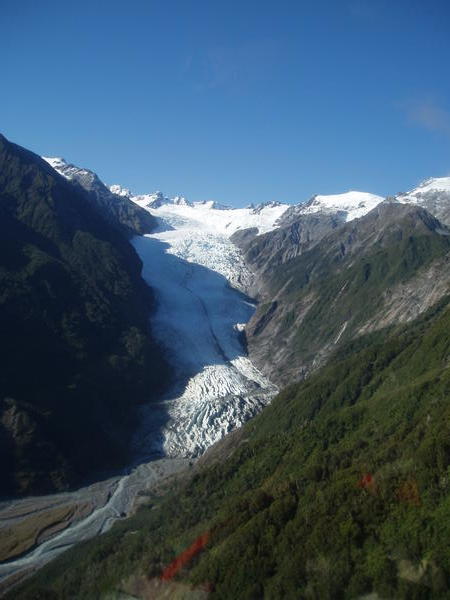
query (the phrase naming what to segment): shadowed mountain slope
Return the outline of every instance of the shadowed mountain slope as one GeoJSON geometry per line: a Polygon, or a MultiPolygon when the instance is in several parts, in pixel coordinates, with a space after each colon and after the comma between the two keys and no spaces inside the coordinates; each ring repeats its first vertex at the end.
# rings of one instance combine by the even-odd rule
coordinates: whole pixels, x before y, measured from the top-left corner
{"type": "Polygon", "coordinates": [[[2,342],[0,352],[0,441],[2,452],[1,494],[41,493],[75,484],[96,470],[126,461],[128,440],[133,424],[133,408],[140,400],[149,400],[166,379],[166,368],[148,330],[148,317],[153,301],[150,291],[141,278],[141,262],[124,235],[101,216],[90,195],[59,175],[42,159],[0,137],[0,328],[2,342]]]}

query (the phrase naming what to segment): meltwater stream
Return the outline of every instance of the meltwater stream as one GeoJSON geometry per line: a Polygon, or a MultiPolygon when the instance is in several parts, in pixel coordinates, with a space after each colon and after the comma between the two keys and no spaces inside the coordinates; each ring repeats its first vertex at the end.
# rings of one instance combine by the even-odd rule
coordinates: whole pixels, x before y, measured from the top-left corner
{"type": "Polygon", "coordinates": [[[38,540],[35,548],[18,558],[0,564],[0,583],[34,571],[72,545],[109,529],[115,521],[130,512],[139,492],[150,488],[164,477],[186,468],[190,459],[199,455],[209,446],[256,414],[275,395],[276,389],[252,364],[246,355],[242,342],[242,329],[254,311],[254,305],[238,288],[244,289],[250,276],[237,249],[224,234],[197,220],[193,211],[177,211],[170,208],[157,210],[160,228],[156,233],[142,237],[135,237],[132,242],[143,263],[143,276],[155,292],[158,307],[152,318],[153,333],[164,347],[175,375],[173,389],[158,403],[141,408],[141,424],[135,437],[136,465],[126,473],[72,492],[14,501],[0,505],[0,531],[19,525],[25,519],[62,507],[69,507],[77,515],[70,524],[47,539],[38,540]]]}

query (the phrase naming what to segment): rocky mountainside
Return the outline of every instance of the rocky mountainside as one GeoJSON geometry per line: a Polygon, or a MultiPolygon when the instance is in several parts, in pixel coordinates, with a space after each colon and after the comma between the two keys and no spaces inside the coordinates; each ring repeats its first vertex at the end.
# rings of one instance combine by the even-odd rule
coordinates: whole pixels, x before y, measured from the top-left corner
{"type": "Polygon", "coordinates": [[[119,228],[129,236],[150,233],[155,227],[155,219],[141,207],[132,202],[126,192],[120,187],[116,193],[107,188],[94,172],[68,163],[62,158],[43,157],[57,172],[73,183],[79,185],[90,194],[92,203],[98,210],[102,218],[106,218],[112,226],[119,228]]]}
{"type": "MultiPolygon", "coordinates": [[[[0,328],[1,332],[0,417],[0,441],[2,460],[1,495],[43,493],[78,483],[97,470],[111,467],[127,460],[135,406],[142,400],[149,400],[165,381],[167,373],[160,351],[149,333],[148,316],[155,301],[140,275],[142,264],[123,233],[121,216],[112,226],[113,210],[105,220],[93,199],[93,195],[60,175],[44,160],[0,137],[0,328]]],[[[149,214],[142,222],[154,223],[149,214]]]]}
{"type": "Polygon", "coordinates": [[[347,193],[332,195],[316,195],[307,202],[289,206],[279,217],[273,230],[263,234],[254,229],[242,229],[235,232],[231,239],[243,252],[246,261],[254,274],[253,285],[249,290],[250,294],[259,297],[264,291],[266,276],[270,279],[270,274],[276,267],[289,261],[305,251],[311,248],[329,232],[356,218],[362,217],[384,200],[382,197],[363,192],[352,191],[347,193]]]}
{"type": "Polygon", "coordinates": [[[275,229],[259,236],[258,231],[252,228],[237,231],[231,236],[231,240],[242,250],[246,262],[254,275],[252,285],[248,291],[257,298],[263,294],[266,281],[278,266],[288,262],[312,247],[317,243],[327,234],[343,224],[342,218],[332,214],[314,214],[297,217],[293,220],[288,216],[293,213],[289,208],[279,220],[275,229]]]}
{"type": "Polygon", "coordinates": [[[450,177],[442,177],[440,178],[431,178],[425,181],[416,188],[406,193],[399,194],[392,199],[397,202],[413,204],[423,207],[445,224],[450,226],[450,177]]]}
{"type": "Polygon", "coordinates": [[[347,222],[362,217],[384,200],[383,197],[364,192],[356,191],[350,191],[342,194],[322,195],[315,195],[307,202],[294,205],[287,210],[280,219],[279,224],[281,226],[287,225],[298,220],[299,217],[310,215],[327,215],[332,216],[342,222],[347,222]]]}
{"type": "Polygon", "coordinates": [[[275,230],[263,235],[254,229],[240,229],[233,235],[232,241],[242,249],[249,264],[255,272],[255,292],[259,293],[264,286],[264,273],[271,270],[275,265],[284,263],[310,248],[326,234],[346,223],[362,217],[384,201],[406,204],[414,204],[427,210],[444,224],[450,224],[450,178],[431,178],[409,192],[390,197],[386,200],[380,196],[364,192],[352,191],[342,194],[313,196],[308,202],[296,204],[288,207],[277,220],[275,230]]]}
{"type": "Polygon", "coordinates": [[[252,239],[244,255],[259,279],[261,300],[258,309],[246,329],[250,354],[256,365],[277,382],[285,384],[300,379],[322,364],[339,345],[360,334],[397,321],[409,321],[449,291],[448,258],[450,239],[448,230],[428,212],[418,206],[384,202],[363,217],[339,226],[332,218],[321,216],[310,230],[302,221],[252,239]],[[293,231],[305,232],[304,243],[300,236],[292,236],[293,231]],[[440,278],[433,277],[439,269],[440,278]]]}
{"type": "MultiPolygon", "coordinates": [[[[285,383],[303,377],[323,363],[336,346],[355,335],[386,325],[396,319],[405,320],[413,318],[430,306],[449,290],[448,261],[444,243],[441,256],[430,249],[431,262],[423,255],[427,267],[422,269],[419,262],[409,275],[403,274],[395,283],[392,274],[383,283],[381,275],[376,291],[379,295],[379,305],[371,301],[365,306],[356,306],[346,314],[335,307],[348,306],[345,299],[359,296],[346,279],[346,264],[353,274],[358,261],[366,261],[366,253],[375,252],[365,268],[371,270],[372,260],[381,260],[380,247],[386,252],[386,238],[392,243],[392,253],[412,252],[416,259],[424,249],[416,252],[404,245],[415,213],[419,223],[428,222],[437,240],[447,234],[444,224],[449,223],[450,207],[450,178],[435,178],[428,180],[410,192],[383,200],[380,196],[358,192],[326,196],[314,196],[308,203],[291,206],[278,219],[276,228],[260,236],[255,229],[239,230],[230,238],[242,251],[253,277],[249,292],[260,300],[260,306],[246,329],[250,354],[257,365],[277,382],[285,383]],[[332,280],[340,272],[343,288],[333,287],[332,280]],[[367,237],[367,225],[372,221],[373,233],[367,237]],[[322,301],[327,287],[328,303],[322,301]],[[317,320],[316,326],[309,325],[310,319],[317,320]],[[363,230],[362,241],[355,243],[363,230]],[[409,221],[399,221],[408,214],[409,221]],[[364,319],[357,316],[364,309],[364,319]],[[403,210],[400,206],[415,207],[410,209],[403,210]],[[334,320],[328,317],[329,312],[335,316],[334,320]],[[441,222],[431,219],[431,214],[441,222]],[[321,310],[317,302],[323,302],[321,310]]],[[[364,279],[364,287],[369,288],[372,284],[364,279]]],[[[386,265],[386,274],[393,267],[386,265]]],[[[414,227],[414,237],[419,231],[414,227]]]]}

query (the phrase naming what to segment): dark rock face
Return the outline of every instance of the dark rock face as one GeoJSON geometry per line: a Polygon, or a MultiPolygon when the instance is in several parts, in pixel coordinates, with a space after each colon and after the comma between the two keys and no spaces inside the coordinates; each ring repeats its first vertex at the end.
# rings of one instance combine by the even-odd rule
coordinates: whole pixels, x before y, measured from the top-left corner
{"type": "Polygon", "coordinates": [[[152,294],[141,278],[141,262],[119,226],[102,217],[90,194],[57,174],[44,160],[0,137],[0,362],[0,445],[3,450],[0,495],[43,493],[78,483],[98,469],[109,468],[126,460],[128,443],[134,423],[134,408],[139,401],[152,399],[167,377],[165,364],[148,328],[148,318],[153,302],[152,294]]]}

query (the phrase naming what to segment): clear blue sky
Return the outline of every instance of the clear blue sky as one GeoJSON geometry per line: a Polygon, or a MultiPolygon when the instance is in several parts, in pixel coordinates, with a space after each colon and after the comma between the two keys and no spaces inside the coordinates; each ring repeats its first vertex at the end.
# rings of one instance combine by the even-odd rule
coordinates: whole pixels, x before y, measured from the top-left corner
{"type": "Polygon", "coordinates": [[[140,194],[158,189],[168,194],[184,193],[190,200],[213,199],[238,206],[253,202],[273,200],[299,202],[316,193],[336,193],[355,188],[385,195],[408,189],[425,177],[450,175],[450,2],[446,0],[335,0],[325,1],[143,0],[55,2],[47,0],[0,0],[2,31],[0,39],[1,88],[0,99],[0,130],[10,139],[43,155],[55,155],[95,170],[106,183],[120,183],[140,194]]]}

